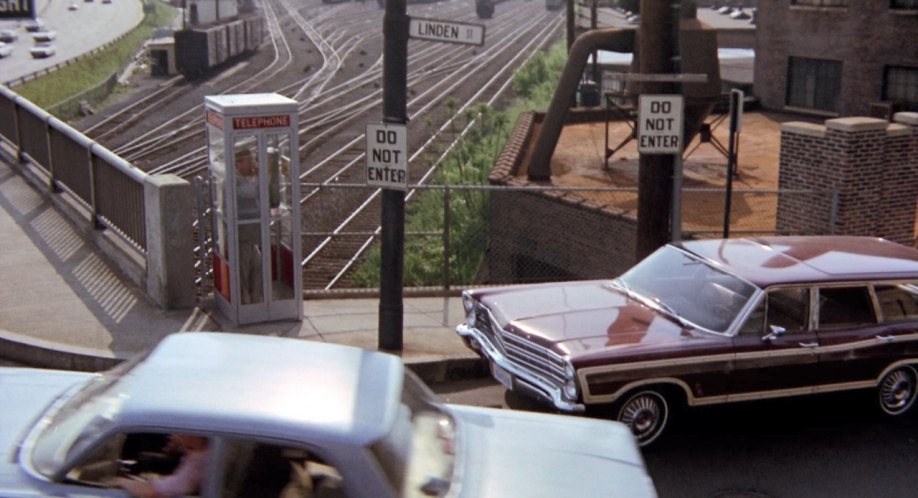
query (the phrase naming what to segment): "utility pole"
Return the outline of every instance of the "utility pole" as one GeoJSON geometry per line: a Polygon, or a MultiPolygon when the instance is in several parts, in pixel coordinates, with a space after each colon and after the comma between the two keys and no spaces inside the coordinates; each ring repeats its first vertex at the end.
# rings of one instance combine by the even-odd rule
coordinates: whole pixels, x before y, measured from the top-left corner
{"type": "MultiPolygon", "coordinates": [[[[672,192],[675,158],[671,155],[659,155],[641,154],[639,162],[637,228],[636,245],[636,261],[644,258],[670,240],[670,216],[672,208],[672,192]]],[[[674,72],[675,36],[679,18],[670,1],[656,0],[640,0],[640,21],[638,34],[639,72],[645,74],[667,74],[674,72]]],[[[676,85],[672,82],[643,81],[640,86],[642,94],[676,94],[676,85]]]]}
{"type": "Polygon", "coordinates": [[[568,53],[570,50],[576,37],[575,30],[575,4],[577,0],[567,0],[566,5],[566,42],[568,53]]]}
{"type": "MultiPolygon", "coordinates": [[[[381,255],[378,348],[382,350],[399,351],[403,349],[403,291],[405,191],[383,188],[381,212],[381,255]]],[[[407,50],[409,18],[406,13],[406,0],[386,0],[384,21],[383,122],[405,125],[407,121],[407,50]]]]}

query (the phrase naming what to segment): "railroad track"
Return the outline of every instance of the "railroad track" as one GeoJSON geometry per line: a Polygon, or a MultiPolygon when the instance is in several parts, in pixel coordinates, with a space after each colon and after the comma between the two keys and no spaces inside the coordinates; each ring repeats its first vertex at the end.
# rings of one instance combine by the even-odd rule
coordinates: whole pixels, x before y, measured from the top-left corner
{"type": "MultiPolygon", "coordinates": [[[[355,188],[334,188],[336,184],[348,183],[361,184],[364,180],[364,137],[359,136],[304,173],[302,209],[304,222],[304,289],[326,290],[350,287],[349,274],[376,240],[380,232],[379,220],[381,191],[355,188]],[[333,217],[315,213],[342,212],[337,223],[333,217]],[[318,183],[307,183],[311,178],[318,183]]],[[[431,147],[436,143],[449,149],[468,128],[454,125],[453,121],[475,102],[495,103],[511,81],[513,71],[527,56],[550,40],[561,25],[557,16],[547,16],[543,23],[536,22],[529,26],[511,30],[506,35],[506,43],[496,44],[493,49],[484,51],[472,59],[443,70],[437,82],[408,101],[409,114],[415,117],[430,114],[444,99],[459,96],[453,113],[444,119],[434,134],[428,134],[424,142],[414,146],[409,162],[409,178],[420,184],[427,181],[445,156],[440,147],[431,147]],[[499,63],[504,70],[497,72],[474,92],[464,94],[460,92],[483,68],[499,63]],[[518,40],[524,40],[523,50],[519,50],[518,40]],[[514,55],[507,57],[507,51],[512,51],[514,55]]],[[[406,199],[408,203],[417,192],[409,190],[406,199]]]]}
{"type": "MultiPolygon", "coordinates": [[[[222,93],[276,92],[298,100],[302,197],[304,290],[323,290],[350,286],[349,274],[379,234],[380,190],[332,187],[337,184],[354,185],[364,184],[364,124],[381,120],[382,86],[382,10],[360,8],[363,4],[297,5],[291,0],[267,0],[263,4],[274,59],[262,69],[242,76],[243,71],[207,82],[222,93]]],[[[510,0],[487,24],[488,41],[483,48],[411,40],[408,59],[409,165],[409,178],[415,183],[426,183],[440,163],[444,149],[448,150],[468,126],[458,126],[453,120],[478,101],[493,104],[507,87],[516,68],[533,53],[559,35],[563,19],[555,12],[548,12],[537,2],[510,0]]],[[[173,173],[190,179],[201,174],[208,167],[201,107],[203,97],[190,98],[186,109],[116,145],[112,150],[150,173],[173,173]]],[[[90,131],[108,139],[137,124],[137,116],[176,97],[165,89],[159,96],[150,98],[90,131]]],[[[457,2],[417,5],[410,15],[479,22],[469,4],[457,2]]],[[[416,193],[408,192],[409,201],[416,193]]]]}

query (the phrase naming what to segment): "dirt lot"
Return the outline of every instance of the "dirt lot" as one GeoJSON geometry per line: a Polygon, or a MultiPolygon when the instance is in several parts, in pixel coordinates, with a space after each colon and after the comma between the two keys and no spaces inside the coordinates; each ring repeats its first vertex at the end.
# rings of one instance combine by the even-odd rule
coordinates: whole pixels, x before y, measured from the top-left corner
{"type": "MultiPolygon", "coordinates": [[[[746,112],[738,142],[738,173],[734,179],[733,188],[735,193],[731,213],[731,222],[737,229],[758,230],[773,230],[777,196],[771,193],[744,193],[743,190],[777,190],[780,143],[780,124],[789,121],[814,121],[796,116],[773,113],[746,112]]],[[[603,159],[605,123],[566,125],[552,159],[553,184],[569,186],[595,186],[637,188],[639,156],[635,140],[631,140],[610,158],[606,168],[603,159]]],[[[725,197],[727,158],[713,143],[701,143],[697,138],[691,142],[684,157],[683,189],[717,189],[711,192],[683,191],[683,230],[718,230],[722,228],[725,197]]],[[[637,202],[636,195],[597,193],[593,199],[629,211],[635,211],[637,202]]],[[[624,121],[609,124],[609,147],[614,148],[630,135],[631,129],[624,121]]],[[[712,128],[713,136],[725,151],[728,146],[728,121],[724,119],[712,128]]],[[[718,116],[708,117],[707,122],[713,124],[718,116]]]]}

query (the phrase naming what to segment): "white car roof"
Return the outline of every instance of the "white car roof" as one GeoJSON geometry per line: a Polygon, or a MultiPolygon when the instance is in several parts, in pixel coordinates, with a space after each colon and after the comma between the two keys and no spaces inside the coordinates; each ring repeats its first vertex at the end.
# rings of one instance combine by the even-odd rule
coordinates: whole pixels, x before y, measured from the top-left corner
{"type": "Polygon", "coordinates": [[[392,423],[400,398],[404,368],[399,357],[357,348],[296,339],[222,333],[178,333],[167,337],[119,383],[125,401],[117,424],[123,427],[200,430],[254,435],[291,440],[336,442],[342,444],[365,445],[381,437],[392,423]]]}

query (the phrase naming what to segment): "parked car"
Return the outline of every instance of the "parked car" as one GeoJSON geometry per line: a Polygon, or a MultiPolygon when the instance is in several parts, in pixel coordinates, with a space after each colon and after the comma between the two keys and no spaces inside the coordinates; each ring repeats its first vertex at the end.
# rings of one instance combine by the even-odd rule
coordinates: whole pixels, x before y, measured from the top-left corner
{"type": "Polygon", "coordinates": [[[661,434],[678,406],[711,404],[865,388],[877,389],[879,407],[889,415],[902,415],[914,404],[918,379],[918,250],[878,238],[839,236],[800,236],[678,242],[661,248],[616,279],[537,284],[466,291],[463,296],[467,320],[456,329],[467,345],[489,361],[493,377],[516,394],[545,401],[561,412],[578,413],[591,406],[630,426],[641,445],[652,443],[661,434]]]}
{"type": "Polygon", "coordinates": [[[25,20],[24,27],[27,32],[33,32],[38,31],[44,28],[44,24],[40,18],[33,19],[25,20]]]}
{"type": "Polygon", "coordinates": [[[11,55],[12,53],[12,46],[7,43],[3,42],[0,42],[0,58],[6,57],[11,55]]]}
{"type": "Polygon", "coordinates": [[[18,39],[18,35],[15,30],[11,29],[0,29],[0,42],[9,43],[16,41],[18,39]]]}
{"type": "Polygon", "coordinates": [[[56,40],[56,32],[52,30],[43,29],[41,30],[35,31],[32,35],[33,40],[36,42],[48,42],[56,40]]]}
{"type": "Polygon", "coordinates": [[[68,6],[68,10],[73,11],[75,11],[79,9],[79,7],[77,3],[71,2],[68,6]]]}
{"type": "Polygon", "coordinates": [[[0,367],[0,396],[4,401],[4,422],[0,427],[0,490],[23,496],[123,496],[107,487],[116,475],[156,480],[164,437],[176,434],[206,438],[206,483],[200,497],[267,497],[294,496],[292,489],[315,490],[315,496],[381,497],[394,496],[591,496],[613,494],[625,497],[647,497],[656,495],[634,438],[624,425],[607,421],[441,404],[396,356],[344,346],[295,339],[219,333],[185,333],[169,336],[149,353],[101,374],[0,367]]]}
{"type": "Polygon", "coordinates": [[[30,55],[34,58],[45,58],[53,56],[56,52],[56,47],[52,43],[48,42],[41,42],[43,43],[38,43],[31,48],[30,49],[30,55]]]}

